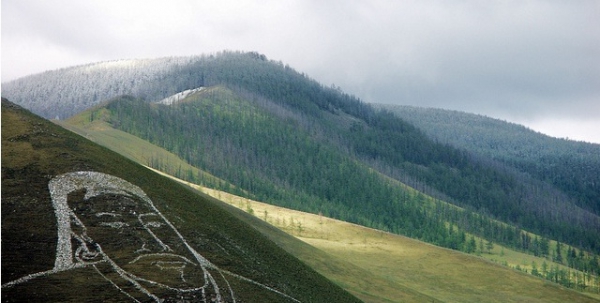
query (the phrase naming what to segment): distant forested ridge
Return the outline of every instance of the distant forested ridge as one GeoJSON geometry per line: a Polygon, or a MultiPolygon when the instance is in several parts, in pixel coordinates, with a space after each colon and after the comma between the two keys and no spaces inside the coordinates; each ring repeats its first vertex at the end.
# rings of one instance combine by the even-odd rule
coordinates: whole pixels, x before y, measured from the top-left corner
{"type": "MultiPolygon", "coordinates": [[[[224,52],[211,55],[206,55],[187,57],[170,57],[155,59],[142,59],[120,60],[89,64],[45,72],[25,77],[2,84],[2,96],[44,117],[50,119],[64,119],[107,100],[124,95],[131,95],[149,102],[156,101],[186,90],[227,82],[234,88],[251,87],[254,93],[263,94],[268,97],[274,94],[287,94],[287,103],[294,103],[298,106],[311,106],[315,108],[322,106],[328,106],[321,97],[310,104],[303,104],[302,99],[322,86],[316,82],[311,80],[311,85],[297,88],[271,86],[270,81],[279,82],[281,75],[291,82],[307,76],[296,73],[273,73],[272,64],[291,72],[290,67],[280,62],[271,61],[259,53],[224,52]],[[238,77],[241,68],[252,74],[252,78],[238,77]],[[251,58],[257,61],[240,60],[240,58],[251,58]]],[[[356,104],[358,99],[352,98],[356,104]]]]}
{"type": "MultiPolygon", "coordinates": [[[[109,110],[107,122],[117,128],[136,135],[177,154],[189,162],[234,185],[230,190],[276,204],[316,212],[358,223],[411,236],[451,248],[469,250],[466,233],[491,237],[494,241],[529,251],[531,244],[521,229],[533,231],[544,237],[600,253],[600,220],[597,213],[545,179],[526,174],[503,162],[431,138],[418,128],[388,111],[380,111],[335,88],[324,86],[288,66],[257,53],[226,52],[218,54],[187,58],[163,59],[155,72],[134,68],[118,81],[102,79],[108,72],[85,72],[64,85],[69,89],[47,88],[53,91],[45,103],[48,117],[65,117],[110,98],[116,98],[99,110],[109,110]],[[176,93],[200,87],[204,88],[171,105],[153,103],[176,93]],[[436,198],[441,202],[431,205],[424,202],[423,196],[403,187],[401,182],[436,198]],[[86,94],[71,91],[83,83],[84,77],[98,86],[86,94]],[[96,102],[91,91],[110,91],[96,102]],[[464,207],[465,212],[443,204],[442,200],[464,207]],[[60,104],[61,109],[53,109],[47,104],[60,104]],[[505,226],[492,218],[511,224],[505,226]]],[[[25,94],[41,90],[31,83],[43,83],[44,77],[33,76],[9,83],[6,94],[14,94],[17,81],[25,94]]],[[[60,78],[61,70],[45,74],[49,79],[60,78]]],[[[41,102],[34,98],[29,108],[34,109],[41,102]]],[[[90,114],[90,119],[105,115],[90,114]]]]}
{"type": "Polygon", "coordinates": [[[538,133],[519,125],[483,116],[448,110],[391,105],[381,105],[381,107],[391,111],[404,120],[416,125],[437,141],[453,145],[499,161],[542,180],[554,185],[567,195],[579,206],[600,216],[600,144],[586,143],[554,138],[538,133]]]}

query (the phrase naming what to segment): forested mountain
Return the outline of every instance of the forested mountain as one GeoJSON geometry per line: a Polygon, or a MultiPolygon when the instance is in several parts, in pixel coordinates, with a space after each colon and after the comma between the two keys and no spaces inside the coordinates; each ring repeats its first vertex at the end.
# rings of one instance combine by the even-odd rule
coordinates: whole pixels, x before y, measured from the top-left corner
{"type": "Polygon", "coordinates": [[[483,116],[461,112],[438,109],[393,105],[377,105],[389,110],[403,119],[419,127],[435,140],[472,151],[483,156],[498,160],[508,165],[554,185],[572,198],[576,204],[598,215],[600,214],[600,145],[554,138],[535,132],[523,126],[483,116]]]}
{"type": "Polygon", "coordinates": [[[269,235],[291,243],[299,241],[265,224],[250,223],[255,218],[171,180],[33,114],[2,98],[2,302],[278,302],[361,302],[288,253],[270,239],[269,235]]]}
{"type": "MultiPolygon", "coordinates": [[[[96,63],[50,71],[25,77],[2,84],[2,95],[14,102],[37,114],[49,119],[62,119],[67,118],[92,106],[121,95],[132,95],[147,101],[156,101],[186,90],[218,84],[228,79],[241,82],[234,85],[238,88],[251,82],[255,84],[264,82],[264,88],[261,84],[258,92],[271,92],[268,81],[274,75],[270,73],[273,64],[283,68],[283,62],[269,62],[265,56],[257,53],[224,52],[213,55],[205,55],[189,57],[171,57],[155,59],[143,59],[121,60],[96,63]],[[257,68],[255,76],[261,79],[245,79],[237,78],[240,67],[246,73],[250,73],[252,69],[257,68]],[[252,64],[249,60],[239,60],[251,58],[267,64],[252,64]]],[[[304,76],[294,73],[293,77],[304,76]]],[[[286,64],[285,69],[291,70],[286,64]]],[[[315,83],[315,87],[321,87],[315,83]]],[[[288,73],[286,77],[292,76],[288,73]]]]}
{"type": "MultiPolygon", "coordinates": [[[[207,88],[173,105],[152,104],[129,97],[121,98],[90,114],[91,119],[99,115],[116,127],[164,147],[179,155],[193,165],[202,168],[265,201],[335,217],[408,235],[458,249],[463,243],[445,243],[448,239],[443,216],[438,223],[427,222],[427,209],[401,187],[386,178],[390,177],[457,204],[566,242],[574,235],[592,248],[596,247],[595,237],[587,231],[597,229],[598,217],[571,204],[567,198],[551,201],[561,196],[560,192],[542,183],[511,172],[505,168],[487,165],[465,153],[431,141],[411,126],[393,123],[394,116],[370,112],[369,120],[360,120],[341,111],[317,111],[317,116],[307,115],[266,100],[249,100],[221,86],[207,88]],[[566,221],[578,223],[568,227],[561,226],[566,221]],[[552,200],[540,205],[544,199],[552,200]]],[[[502,237],[518,239],[519,235],[502,237]]],[[[509,240],[498,238],[502,243],[509,240]]]]}
{"type": "Polygon", "coordinates": [[[178,67],[193,62],[196,58],[163,58],[159,59],[111,61],[55,70],[33,75],[2,84],[2,96],[48,119],[65,118],[82,111],[96,104],[119,95],[130,94],[142,97],[153,98],[157,96],[165,96],[177,93],[180,89],[171,85],[159,85],[164,81],[168,80],[178,67]]]}
{"type": "MultiPolygon", "coordinates": [[[[546,256],[555,255],[546,245],[551,238],[582,250],[600,253],[600,218],[595,211],[558,186],[532,174],[526,174],[512,166],[484,155],[473,153],[431,138],[412,124],[387,111],[380,111],[337,89],[324,86],[287,66],[256,53],[227,52],[222,54],[183,59],[143,80],[131,76],[107,84],[98,72],[85,73],[99,88],[113,92],[114,99],[85,113],[88,121],[102,120],[114,127],[145,139],[178,155],[193,165],[233,185],[208,184],[271,203],[314,212],[406,235],[446,247],[468,251],[474,248],[467,234],[475,235],[525,251],[546,256]],[[180,92],[201,87],[176,102],[156,102],[180,92]],[[423,194],[437,197],[437,203],[426,203],[423,194]],[[542,235],[534,238],[524,230],[542,235]],[[454,207],[442,201],[462,207],[454,207]]],[[[20,93],[11,82],[7,93],[17,95],[38,90],[30,77],[19,80],[20,93]]],[[[94,96],[53,88],[61,91],[62,98],[89,101],[94,96]]],[[[29,106],[33,109],[38,104],[61,104],[65,102],[41,96],[29,106]]],[[[594,256],[583,253],[589,271],[597,273],[597,262],[589,262],[594,256]]],[[[64,71],[48,72],[46,76],[59,78],[64,71]]],[[[199,176],[187,176],[198,182],[212,182],[199,176]]],[[[63,118],[77,109],[56,113],[63,118]]],[[[68,87],[77,87],[82,80],[77,78],[68,87]]],[[[569,175],[556,175],[558,179],[569,175]]]]}

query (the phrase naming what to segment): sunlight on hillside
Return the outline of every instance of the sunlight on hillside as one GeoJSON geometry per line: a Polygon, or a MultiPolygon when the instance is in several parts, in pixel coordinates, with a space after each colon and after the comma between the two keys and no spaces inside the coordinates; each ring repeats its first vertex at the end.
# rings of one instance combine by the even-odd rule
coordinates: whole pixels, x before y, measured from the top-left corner
{"type": "Polygon", "coordinates": [[[358,267],[364,271],[376,285],[359,285],[350,274],[335,274],[325,266],[320,268],[309,260],[302,260],[366,302],[416,302],[441,300],[452,302],[520,302],[524,299],[538,298],[532,302],[593,302],[591,298],[600,299],[597,294],[588,293],[584,296],[523,272],[531,267],[532,261],[541,266],[543,259],[516,252],[497,245],[488,253],[483,253],[479,257],[439,247],[405,237],[317,215],[287,209],[239,197],[231,194],[185,182],[179,180],[205,193],[255,216],[269,223],[338,259],[358,267]]]}

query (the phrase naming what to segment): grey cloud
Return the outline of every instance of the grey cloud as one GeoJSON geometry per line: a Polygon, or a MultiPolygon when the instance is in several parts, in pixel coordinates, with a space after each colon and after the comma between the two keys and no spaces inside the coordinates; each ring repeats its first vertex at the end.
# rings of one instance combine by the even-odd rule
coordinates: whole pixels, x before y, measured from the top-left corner
{"type": "MultiPolygon", "coordinates": [[[[343,88],[354,92],[371,102],[398,103],[443,107],[472,111],[514,110],[516,116],[546,114],[554,108],[571,110],[560,113],[576,115],[586,112],[577,109],[593,106],[594,99],[600,95],[599,37],[596,28],[600,28],[600,23],[593,15],[595,3],[579,4],[536,2],[492,2],[492,8],[471,2],[430,3],[402,2],[391,10],[397,12],[395,19],[382,18],[386,28],[385,35],[354,27],[341,41],[334,41],[330,49],[339,49],[356,43],[354,39],[365,40],[356,57],[338,58],[330,53],[331,62],[344,62],[336,64],[340,71],[337,78],[343,88]],[[362,73],[364,77],[352,77],[362,73]],[[371,50],[364,45],[372,45],[371,50]]],[[[365,21],[353,20],[359,24],[374,22],[370,19],[365,21]]],[[[315,73],[328,75],[327,70],[315,73]]],[[[323,50],[325,57],[330,52],[323,50]]]]}
{"type": "Polygon", "coordinates": [[[359,1],[252,1],[246,2],[173,0],[159,5],[145,1],[71,1],[7,0],[2,3],[2,65],[11,69],[2,74],[19,74],[10,57],[20,54],[10,46],[17,45],[24,49],[27,41],[38,41],[38,45],[48,44],[55,54],[41,49],[31,54],[48,57],[35,62],[51,62],[58,51],[63,51],[81,61],[83,57],[101,60],[199,54],[227,49],[257,51],[287,64],[327,85],[333,83],[369,102],[395,103],[455,109],[522,121],[561,116],[600,120],[600,20],[597,16],[600,7],[596,1],[359,1]]]}

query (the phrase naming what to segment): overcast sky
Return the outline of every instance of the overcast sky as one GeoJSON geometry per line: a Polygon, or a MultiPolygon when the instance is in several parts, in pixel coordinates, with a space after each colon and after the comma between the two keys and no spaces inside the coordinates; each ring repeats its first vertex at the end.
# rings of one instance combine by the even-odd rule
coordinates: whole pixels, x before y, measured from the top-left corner
{"type": "Polygon", "coordinates": [[[509,1],[458,0],[454,1],[302,0],[293,1],[277,0],[244,1],[222,0],[170,0],[160,1],[138,0],[104,0],[92,1],[70,0],[2,0],[2,82],[31,74],[73,65],[107,60],[205,54],[225,50],[257,51],[286,64],[326,85],[334,84],[367,102],[391,103],[460,110],[515,122],[554,136],[600,143],[600,1],[509,1]]]}

